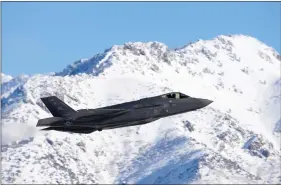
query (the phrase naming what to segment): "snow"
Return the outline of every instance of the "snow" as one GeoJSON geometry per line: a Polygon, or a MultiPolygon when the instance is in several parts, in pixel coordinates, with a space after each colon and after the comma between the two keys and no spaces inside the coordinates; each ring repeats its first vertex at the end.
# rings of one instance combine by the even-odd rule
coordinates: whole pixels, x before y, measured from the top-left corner
{"type": "Polygon", "coordinates": [[[12,76],[1,73],[1,84],[4,83],[9,82],[13,77],[12,76]]]}
{"type": "Polygon", "coordinates": [[[2,146],[2,171],[3,183],[135,183],[148,184],[216,183],[280,183],[280,127],[280,55],[270,47],[251,37],[242,35],[221,36],[209,40],[201,40],[176,50],[169,49],[165,44],[157,42],[130,42],[123,45],[116,45],[102,53],[96,55],[89,59],[82,59],[68,66],[60,72],[50,75],[39,74],[26,77],[15,77],[6,84],[1,98],[3,113],[2,117],[3,133],[2,142],[6,145],[2,146]],[[57,96],[75,109],[95,108],[157,95],[171,91],[179,91],[190,96],[210,99],[215,101],[207,107],[196,111],[166,118],[144,125],[97,132],[88,135],[64,133],[53,131],[46,132],[40,131],[35,127],[37,120],[51,116],[39,98],[50,95],[57,96]],[[185,125],[188,120],[195,130],[190,131],[185,125]],[[269,156],[264,156],[261,151],[269,151],[269,156]]]}
{"type": "MultiPolygon", "coordinates": [[[[4,98],[8,96],[18,88],[16,87],[18,87],[22,84],[26,82],[29,77],[28,75],[20,75],[16,77],[13,77],[15,78],[5,76],[3,79],[2,83],[1,84],[1,89],[2,93],[1,97],[4,98]]],[[[2,76],[3,78],[3,73],[2,76]]]]}

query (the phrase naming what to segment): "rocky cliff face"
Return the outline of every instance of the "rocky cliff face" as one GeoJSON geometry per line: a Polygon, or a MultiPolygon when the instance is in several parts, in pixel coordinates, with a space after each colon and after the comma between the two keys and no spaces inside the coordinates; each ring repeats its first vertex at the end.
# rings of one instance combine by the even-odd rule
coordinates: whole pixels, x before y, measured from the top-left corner
{"type": "Polygon", "coordinates": [[[60,72],[50,75],[21,76],[2,83],[2,143],[2,183],[164,183],[280,183],[280,82],[280,55],[274,50],[252,37],[241,35],[222,36],[211,40],[201,40],[178,49],[169,49],[165,44],[157,42],[142,43],[138,42],[115,46],[89,59],[80,60],[68,66],[60,72]],[[215,101],[209,106],[200,110],[159,120],[145,125],[97,132],[88,135],[64,133],[53,131],[46,132],[40,131],[35,127],[37,120],[51,116],[42,103],[40,97],[50,95],[56,95],[75,109],[86,108],[94,108],[156,95],[171,91],[180,91],[191,96],[211,99],[215,101]]]}

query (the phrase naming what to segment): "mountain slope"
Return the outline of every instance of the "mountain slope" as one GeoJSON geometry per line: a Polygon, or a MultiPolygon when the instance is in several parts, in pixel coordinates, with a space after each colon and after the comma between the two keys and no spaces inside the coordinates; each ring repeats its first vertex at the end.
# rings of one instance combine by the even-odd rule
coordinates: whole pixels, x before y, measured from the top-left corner
{"type": "Polygon", "coordinates": [[[2,171],[3,183],[195,183],[227,183],[231,182],[244,183],[281,183],[280,168],[280,134],[276,128],[281,117],[277,107],[280,103],[280,55],[271,48],[251,37],[240,35],[222,36],[206,41],[201,40],[179,49],[172,50],[162,43],[156,42],[143,43],[139,42],[115,46],[89,59],[79,60],[54,75],[35,75],[27,78],[11,88],[2,91],[2,117],[3,141],[6,145],[2,149],[2,171]],[[145,125],[98,132],[86,135],[51,132],[39,132],[35,126],[38,119],[51,116],[40,100],[41,96],[56,95],[75,109],[86,108],[94,108],[151,96],[172,91],[180,91],[191,96],[215,100],[210,106],[201,110],[167,118],[145,125]]]}
{"type": "Polygon", "coordinates": [[[3,78],[7,80],[3,80],[1,84],[1,88],[2,92],[1,96],[2,98],[5,97],[10,96],[8,95],[17,89],[17,87],[18,87],[26,82],[29,77],[28,75],[20,75],[14,78],[4,77],[6,78],[3,78]]]}

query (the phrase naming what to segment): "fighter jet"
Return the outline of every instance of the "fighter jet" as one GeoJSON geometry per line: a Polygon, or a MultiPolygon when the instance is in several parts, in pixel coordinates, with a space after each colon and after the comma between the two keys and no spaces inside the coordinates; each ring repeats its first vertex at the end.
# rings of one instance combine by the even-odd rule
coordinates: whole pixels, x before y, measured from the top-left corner
{"type": "Polygon", "coordinates": [[[45,119],[40,119],[37,124],[37,127],[48,127],[41,130],[51,130],[75,133],[83,133],[88,134],[97,131],[145,124],[163,118],[174,115],[196,110],[204,107],[213,102],[207,99],[194,98],[179,92],[173,92],[152,97],[140,99],[140,100],[123,103],[95,109],[81,109],[76,111],[55,96],[43,97],[41,99],[53,116],[45,119]]]}

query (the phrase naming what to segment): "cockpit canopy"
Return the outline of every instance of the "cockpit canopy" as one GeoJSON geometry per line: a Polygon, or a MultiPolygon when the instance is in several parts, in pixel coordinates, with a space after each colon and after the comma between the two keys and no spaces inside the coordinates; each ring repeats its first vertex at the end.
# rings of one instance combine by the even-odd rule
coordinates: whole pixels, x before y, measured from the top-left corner
{"type": "Polygon", "coordinates": [[[171,93],[170,93],[162,95],[162,98],[169,99],[181,99],[188,98],[191,96],[188,96],[182,93],[178,92],[173,92],[171,93]]]}

